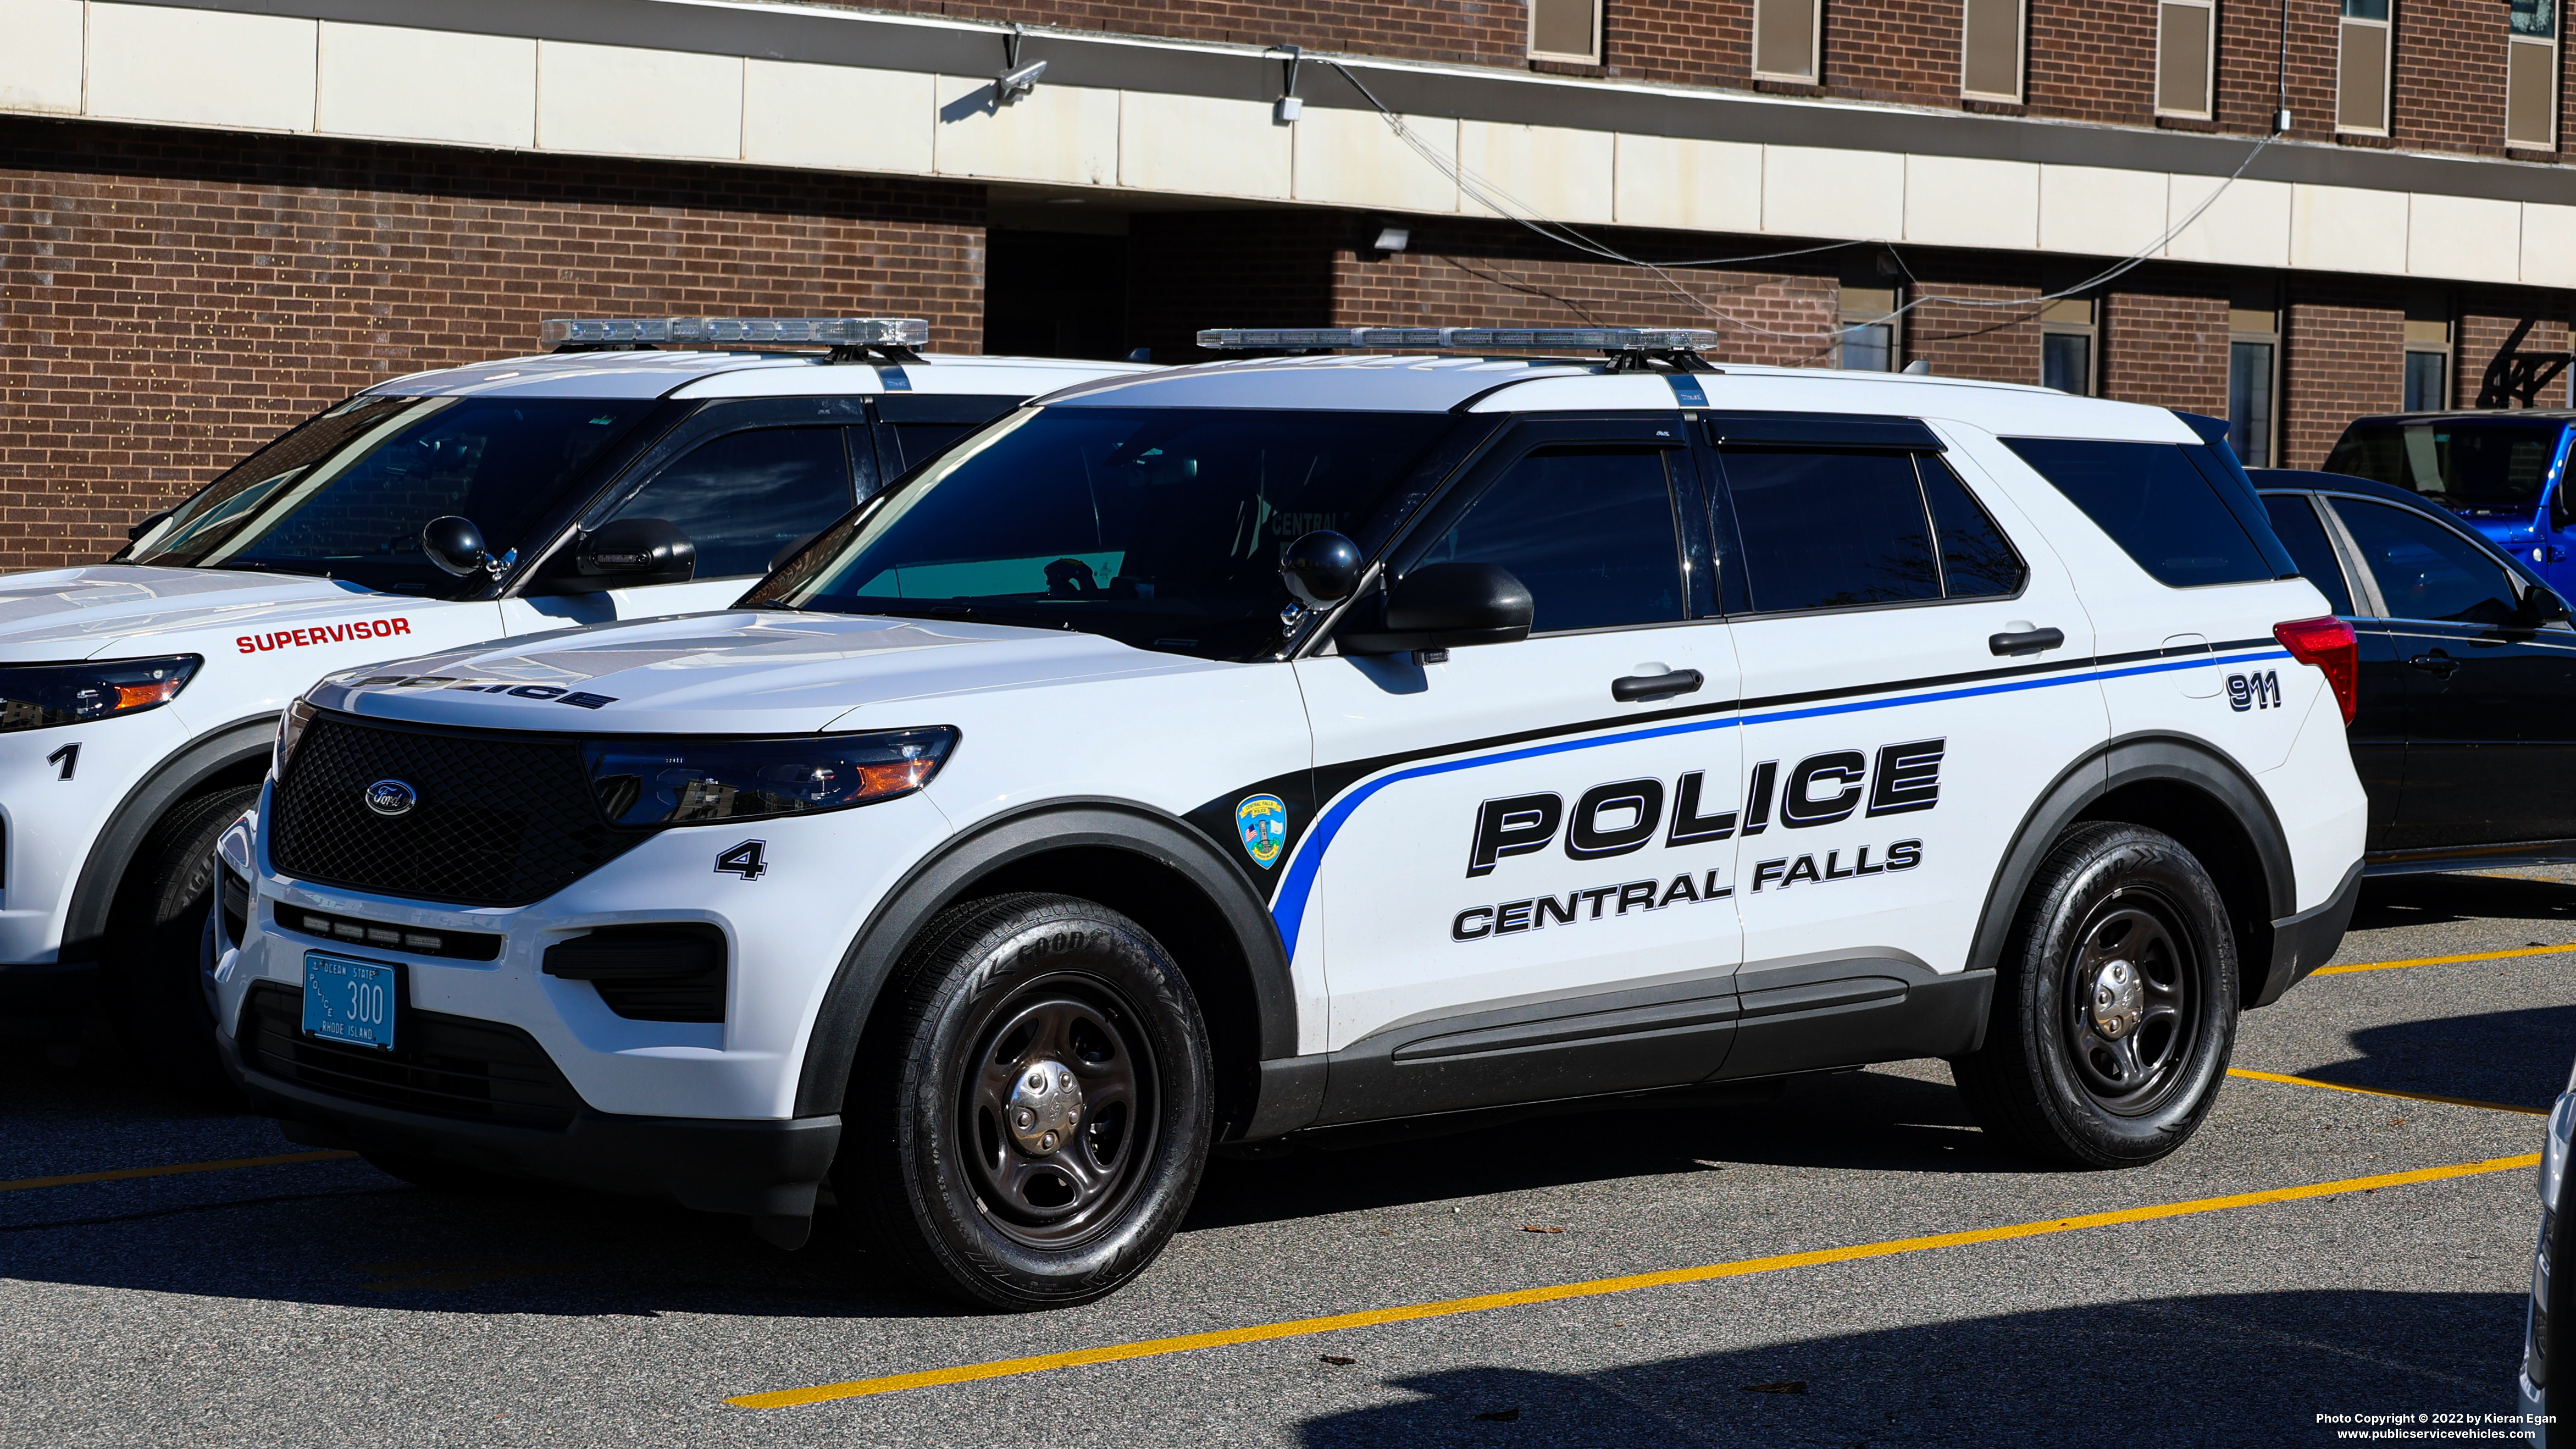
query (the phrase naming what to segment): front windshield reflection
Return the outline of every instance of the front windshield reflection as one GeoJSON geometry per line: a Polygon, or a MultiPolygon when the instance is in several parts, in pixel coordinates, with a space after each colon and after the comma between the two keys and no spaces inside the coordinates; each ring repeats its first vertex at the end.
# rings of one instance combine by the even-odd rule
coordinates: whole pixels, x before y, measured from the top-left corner
{"type": "Polygon", "coordinates": [[[474,521],[496,553],[520,546],[527,530],[620,434],[653,405],[639,400],[358,397],[308,421],[203,488],[128,556],[129,563],[255,569],[326,575],[396,592],[441,592],[451,584],[420,549],[419,530],[433,518],[454,514],[474,521]]]}
{"type": "Polygon", "coordinates": [[[1276,571],[1283,545],[1319,528],[1363,536],[1381,501],[1454,422],[1443,414],[1059,407],[1022,412],[970,442],[874,507],[855,516],[745,602],[824,611],[966,618],[1087,630],[1143,647],[1215,658],[1251,658],[1277,648],[1287,596],[1276,571]]]}
{"type": "Polygon", "coordinates": [[[2458,511],[2527,513],[2535,506],[2557,452],[2562,425],[2558,421],[2447,420],[2357,425],[2338,443],[2325,469],[2403,487],[2458,511]]]}

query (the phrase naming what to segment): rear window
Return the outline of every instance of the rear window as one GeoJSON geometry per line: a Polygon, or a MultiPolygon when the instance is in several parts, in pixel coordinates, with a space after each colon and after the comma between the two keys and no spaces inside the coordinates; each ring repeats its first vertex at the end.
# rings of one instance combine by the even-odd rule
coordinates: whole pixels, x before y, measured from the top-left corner
{"type": "Polygon", "coordinates": [[[2536,504],[2558,449],[2561,427],[2558,422],[2461,420],[2390,422],[2364,420],[2349,426],[2328,460],[2325,470],[2368,478],[2412,491],[2456,511],[2528,513],[2536,504]]]}
{"type": "Polygon", "coordinates": [[[2117,441],[2009,438],[2004,443],[2080,508],[2153,578],[2172,587],[2188,587],[2269,580],[2277,573],[2261,546],[2218,492],[2218,487],[2181,445],[2117,441]]]}

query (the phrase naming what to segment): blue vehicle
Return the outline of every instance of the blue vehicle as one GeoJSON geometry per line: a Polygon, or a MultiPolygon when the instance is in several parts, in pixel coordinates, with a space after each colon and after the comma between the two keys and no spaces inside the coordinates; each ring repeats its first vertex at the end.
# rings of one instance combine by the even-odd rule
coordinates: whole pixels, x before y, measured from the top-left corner
{"type": "Polygon", "coordinates": [[[2349,424],[2326,463],[2324,471],[2367,478],[2410,491],[2455,515],[2532,569],[2562,595],[2576,594],[2576,496],[2571,496],[2566,475],[2571,439],[2576,439],[2576,410],[2518,410],[2386,415],[2360,418],[2349,424]]]}

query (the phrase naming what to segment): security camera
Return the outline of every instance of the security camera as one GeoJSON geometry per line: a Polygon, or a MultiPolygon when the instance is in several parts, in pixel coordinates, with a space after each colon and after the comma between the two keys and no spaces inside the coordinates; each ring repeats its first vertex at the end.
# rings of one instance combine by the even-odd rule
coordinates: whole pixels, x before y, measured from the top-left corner
{"type": "Polygon", "coordinates": [[[1032,92],[1048,65],[1047,61],[1039,60],[1031,63],[1001,72],[996,78],[997,96],[1003,102],[1013,101],[1032,92]]]}

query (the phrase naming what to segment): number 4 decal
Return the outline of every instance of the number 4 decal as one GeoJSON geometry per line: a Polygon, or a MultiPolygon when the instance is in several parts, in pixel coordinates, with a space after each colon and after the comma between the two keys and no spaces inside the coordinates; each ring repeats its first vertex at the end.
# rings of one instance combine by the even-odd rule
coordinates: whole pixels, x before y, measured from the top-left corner
{"type": "Polygon", "coordinates": [[[46,757],[45,763],[59,765],[58,780],[73,780],[81,747],[79,743],[68,743],[46,757]]]}
{"type": "Polygon", "coordinates": [[[717,857],[714,867],[715,872],[736,874],[746,881],[757,880],[768,868],[765,858],[765,840],[750,840],[727,849],[717,857]]]}

